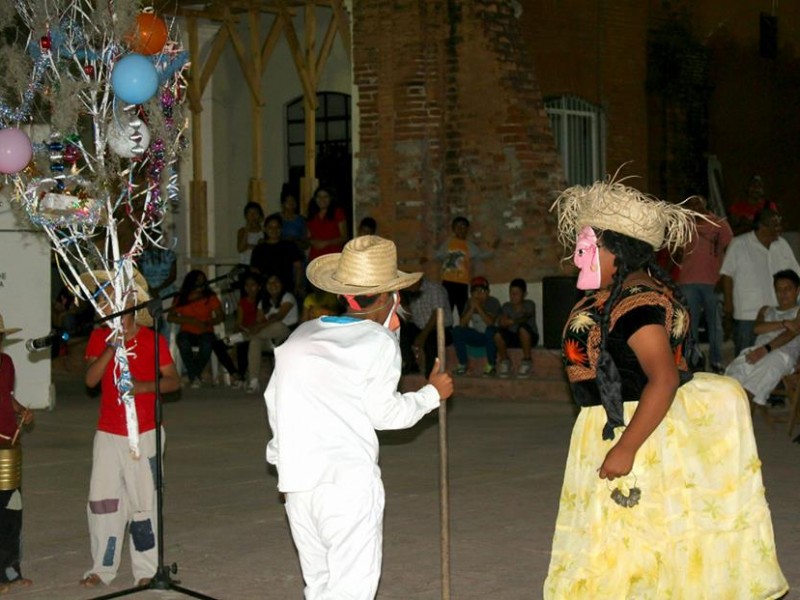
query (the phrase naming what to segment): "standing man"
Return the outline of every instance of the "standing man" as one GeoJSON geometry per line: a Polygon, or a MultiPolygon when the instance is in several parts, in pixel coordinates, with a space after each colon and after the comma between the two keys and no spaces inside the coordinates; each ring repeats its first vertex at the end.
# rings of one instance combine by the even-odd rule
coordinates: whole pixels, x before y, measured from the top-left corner
{"type": "MultiPolygon", "coordinates": [[[[111,583],[117,575],[126,532],[130,538],[132,571],[137,586],[147,585],[158,568],[155,517],[156,493],[152,463],[155,459],[155,386],[158,379],[160,392],[171,392],[180,388],[180,379],[172,360],[166,339],[152,330],[153,320],[145,310],[121,315],[122,332],[112,332],[111,328],[104,326],[92,330],[85,353],[87,365],[85,383],[90,389],[100,384],[101,392],[100,416],[94,439],[91,477],[87,511],[93,565],[80,581],[80,586],[91,587],[111,583]],[[126,412],[116,380],[122,374],[115,358],[117,348],[123,344],[126,350],[138,425],[140,457],[133,457],[129,444],[126,412]],[[154,356],[155,343],[159,343],[159,365],[156,371],[154,356]]],[[[126,306],[149,301],[144,277],[134,272],[135,290],[126,306]]],[[[95,271],[82,277],[88,286],[102,285],[114,279],[109,272],[95,271]]]]}
{"type": "Polygon", "coordinates": [[[424,353],[425,363],[423,372],[430,372],[436,355],[437,341],[435,333],[437,308],[442,308],[444,312],[445,340],[446,345],[450,345],[452,341],[453,314],[445,287],[426,278],[422,277],[404,291],[404,308],[407,308],[410,315],[401,332],[400,342],[403,365],[403,374],[419,372],[419,362],[420,353],[424,353]]]}
{"type": "Polygon", "coordinates": [[[756,215],[753,231],[735,237],[729,247],[720,270],[722,286],[724,294],[724,316],[726,320],[733,319],[735,352],[737,356],[744,349],[753,345],[755,341],[754,327],[756,318],[761,307],[777,305],[772,279],[773,275],[779,271],[789,269],[800,274],[800,267],[788,242],[781,237],[781,218],[774,210],[766,209],[756,215]]]}
{"type": "Polygon", "coordinates": [[[715,288],[720,276],[720,271],[726,250],[733,237],[731,229],[727,221],[707,210],[706,200],[703,196],[695,195],[687,200],[686,207],[699,213],[706,218],[695,218],[696,231],[684,250],[677,281],[687,301],[691,319],[691,331],[696,355],[687,357],[692,367],[704,361],[699,349],[699,337],[698,332],[701,313],[705,315],[709,344],[710,366],[712,371],[718,374],[723,373],[722,356],[722,347],[723,337],[720,310],[715,288]]]}
{"type": "Polygon", "coordinates": [[[381,571],[384,492],[378,465],[378,442],[375,430],[409,428],[453,393],[452,377],[439,371],[438,358],[426,384],[417,392],[400,394],[397,390],[402,365],[397,337],[399,290],[419,280],[421,273],[406,274],[397,270],[395,244],[376,236],[362,236],[349,241],[341,253],[326,255],[313,260],[306,270],[309,282],[317,288],[339,295],[348,307],[343,316],[324,316],[301,325],[275,352],[276,367],[265,394],[272,437],[267,447],[267,460],[278,468],[278,489],[286,495],[286,510],[302,569],[306,600],[341,598],[365,600],[375,597],[381,571]]]}

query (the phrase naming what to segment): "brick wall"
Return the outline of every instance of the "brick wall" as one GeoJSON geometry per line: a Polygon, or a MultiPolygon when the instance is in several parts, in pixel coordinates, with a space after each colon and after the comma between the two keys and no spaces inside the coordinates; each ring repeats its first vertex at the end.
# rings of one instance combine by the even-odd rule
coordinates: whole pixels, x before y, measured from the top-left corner
{"type": "Polygon", "coordinates": [[[527,48],[511,2],[483,0],[374,0],[354,3],[354,76],[360,97],[359,165],[356,175],[356,219],[369,214],[378,220],[380,233],[397,241],[404,268],[422,268],[434,278],[439,272],[433,254],[449,233],[451,218],[462,214],[472,221],[472,237],[480,246],[500,242],[493,258],[475,268],[497,282],[520,276],[532,282],[559,271],[561,252],[554,239],[555,220],[548,210],[564,180],[527,48]]]}

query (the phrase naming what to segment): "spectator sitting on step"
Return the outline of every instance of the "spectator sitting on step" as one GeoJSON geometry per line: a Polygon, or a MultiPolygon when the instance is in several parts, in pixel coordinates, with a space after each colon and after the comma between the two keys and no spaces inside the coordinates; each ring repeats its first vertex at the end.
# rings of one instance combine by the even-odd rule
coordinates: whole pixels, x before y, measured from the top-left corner
{"type": "Polygon", "coordinates": [[[235,346],[238,371],[243,374],[248,372],[248,355],[250,343],[248,337],[251,333],[258,320],[260,310],[259,305],[262,301],[263,289],[262,279],[257,273],[249,271],[242,277],[242,285],[241,296],[238,302],[234,335],[226,339],[226,343],[235,346]]]}
{"type": "Polygon", "coordinates": [[[309,243],[308,238],[308,233],[305,218],[299,213],[297,196],[288,184],[284,184],[281,194],[280,200],[281,204],[281,212],[273,213],[281,218],[281,239],[295,244],[299,250],[304,251],[308,248],[309,243]]]}
{"type": "Polygon", "coordinates": [[[213,352],[231,376],[233,385],[244,375],[237,372],[236,367],[228,354],[226,345],[215,335],[214,326],[222,322],[224,318],[222,307],[218,297],[209,286],[205,273],[199,270],[193,270],[186,275],[179,291],[167,315],[167,321],[181,325],[176,339],[181,359],[189,377],[190,387],[197,388],[201,387],[201,376],[213,352]],[[193,345],[199,347],[196,354],[192,349],[193,345]]]}
{"type": "Polygon", "coordinates": [[[338,206],[332,190],[320,186],[315,192],[309,203],[307,223],[310,244],[309,255],[309,260],[328,254],[341,252],[344,244],[348,238],[346,217],[344,211],[338,206]]]}
{"type": "Polygon", "coordinates": [[[239,260],[241,264],[250,265],[252,252],[256,246],[264,237],[263,225],[264,215],[262,207],[259,203],[250,201],[246,204],[244,210],[245,225],[237,230],[237,249],[239,253],[239,260]]]}
{"type": "Polygon", "coordinates": [[[401,292],[403,304],[410,316],[403,324],[400,330],[400,343],[404,374],[419,372],[418,358],[421,351],[425,354],[425,373],[430,373],[437,355],[436,308],[442,308],[444,313],[445,339],[446,346],[452,343],[453,314],[445,288],[440,284],[432,282],[424,276],[411,286],[401,292]]]}
{"type": "Polygon", "coordinates": [[[530,375],[532,368],[531,348],[538,344],[539,335],[536,323],[536,310],[535,303],[531,300],[526,299],[527,287],[525,280],[517,278],[511,281],[509,288],[509,301],[504,304],[498,317],[496,327],[491,328],[498,354],[497,374],[501,377],[509,377],[511,369],[511,363],[508,357],[507,348],[522,348],[523,357],[517,373],[518,377],[525,378],[530,375]]]}
{"type": "Polygon", "coordinates": [[[494,325],[501,308],[500,301],[490,295],[489,281],[485,277],[479,276],[472,279],[470,286],[470,297],[458,326],[454,327],[452,333],[453,342],[458,360],[458,365],[454,372],[457,376],[467,374],[468,366],[468,359],[467,346],[486,347],[487,364],[484,373],[489,374],[494,371],[496,359],[496,347],[493,336],[489,328],[494,325]]]}
{"type": "Polygon", "coordinates": [[[304,295],[303,255],[295,243],[281,239],[282,224],[280,216],[276,213],[267,217],[264,223],[266,238],[256,246],[253,251],[250,264],[253,270],[257,271],[265,282],[271,275],[276,275],[298,296],[304,295]]]}
{"type": "Polygon", "coordinates": [[[251,326],[248,336],[250,343],[248,354],[248,363],[250,374],[250,379],[247,388],[247,393],[256,393],[259,389],[259,379],[262,349],[272,350],[288,338],[292,330],[297,324],[299,320],[299,314],[296,300],[290,292],[286,291],[283,283],[277,275],[271,275],[266,282],[266,293],[255,324],[251,326]]]}
{"type": "Polygon", "coordinates": [[[781,270],[773,276],[777,306],[765,306],[760,309],[753,329],[757,336],[754,346],[745,349],[731,363],[726,369],[725,374],[738,380],[742,385],[752,403],[764,407],[771,392],[785,376],[793,372],[800,357],[800,315],[798,315],[798,293],[800,289],[800,276],[792,270],[781,270]]]}

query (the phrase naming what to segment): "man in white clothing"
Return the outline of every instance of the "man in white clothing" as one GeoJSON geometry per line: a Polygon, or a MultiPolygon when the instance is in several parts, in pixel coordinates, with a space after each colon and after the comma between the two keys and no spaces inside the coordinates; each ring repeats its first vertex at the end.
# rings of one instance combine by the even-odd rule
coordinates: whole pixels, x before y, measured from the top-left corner
{"type": "Polygon", "coordinates": [[[757,336],[755,345],[744,350],[727,368],[725,374],[738,380],[742,385],[753,403],[765,407],[769,395],[783,377],[793,372],[800,356],[800,322],[797,299],[800,288],[800,276],[792,270],[784,270],[774,274],[774,288],[777,299],[777,306],[763,306],[759,312],[754,329],[757,336]]]}
{"type": "Polygon", "coordinates": [[[722,288],[724,295],[724,315],[726,320],[733,319],[735,351],[737,355],[744,349],[752,346],[755,340],[754,326],[759,310],[764,306],[775,306],[777,302],[773,288],[772,276],[780,270],[791,269],[800,275],[800,265],[787,241],[781,237],[781,218],[774,210],[766,209],[757,214],[753,231],[735,237],[728,248],[720,271],[722,288]]]}
{"type": "Polygon", "coordinates": [[[435,364],[427,384],[417,392],[402,394],[396,391],[401,371],[401,358],[396,332],[398,327],[399,290],[419,280],[421,273],[406,274],[397,270],[395,243],[376,236],[362,236],[349,241],[342,253],[322,256],[309,263],[306,277],[316,288],[340,295],[349,307],[343,316],[325,316],[303,323],[275,352],[276,366],[265,395],[272,437],[267,447],[267,460],[278,468],[278,489],[286,495],[286,511],[303,572],[306,599],[370,599],[375,597],[381,571],[384,494],[378,463],[379,444],[374,430],[409,428],[453,393],[452,379],[435,364]]]}

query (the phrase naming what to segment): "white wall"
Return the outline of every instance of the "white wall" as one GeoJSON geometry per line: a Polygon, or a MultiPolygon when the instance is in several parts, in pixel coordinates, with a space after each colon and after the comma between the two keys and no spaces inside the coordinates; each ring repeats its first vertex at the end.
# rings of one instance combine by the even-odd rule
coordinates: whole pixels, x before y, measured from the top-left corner
{"type": "Polygon", "coordinates": [[[50,351],[46,350],[30,353],[25,350],[24,340],[47,335],[50,329],[51,316],[50,263],[50,249],[48,240],[44,233],[31,231],[30,223],[16,215],[11,207],[6,188],[0,195],[0,310],[6,327],[19,327],[23,330],[4,339],[3,350],[13,359],[16,370],[16,397],[22,404],[31,408],[51,408],[54,402],[54,395],[50,380],[51,372],[50,351]]]}

